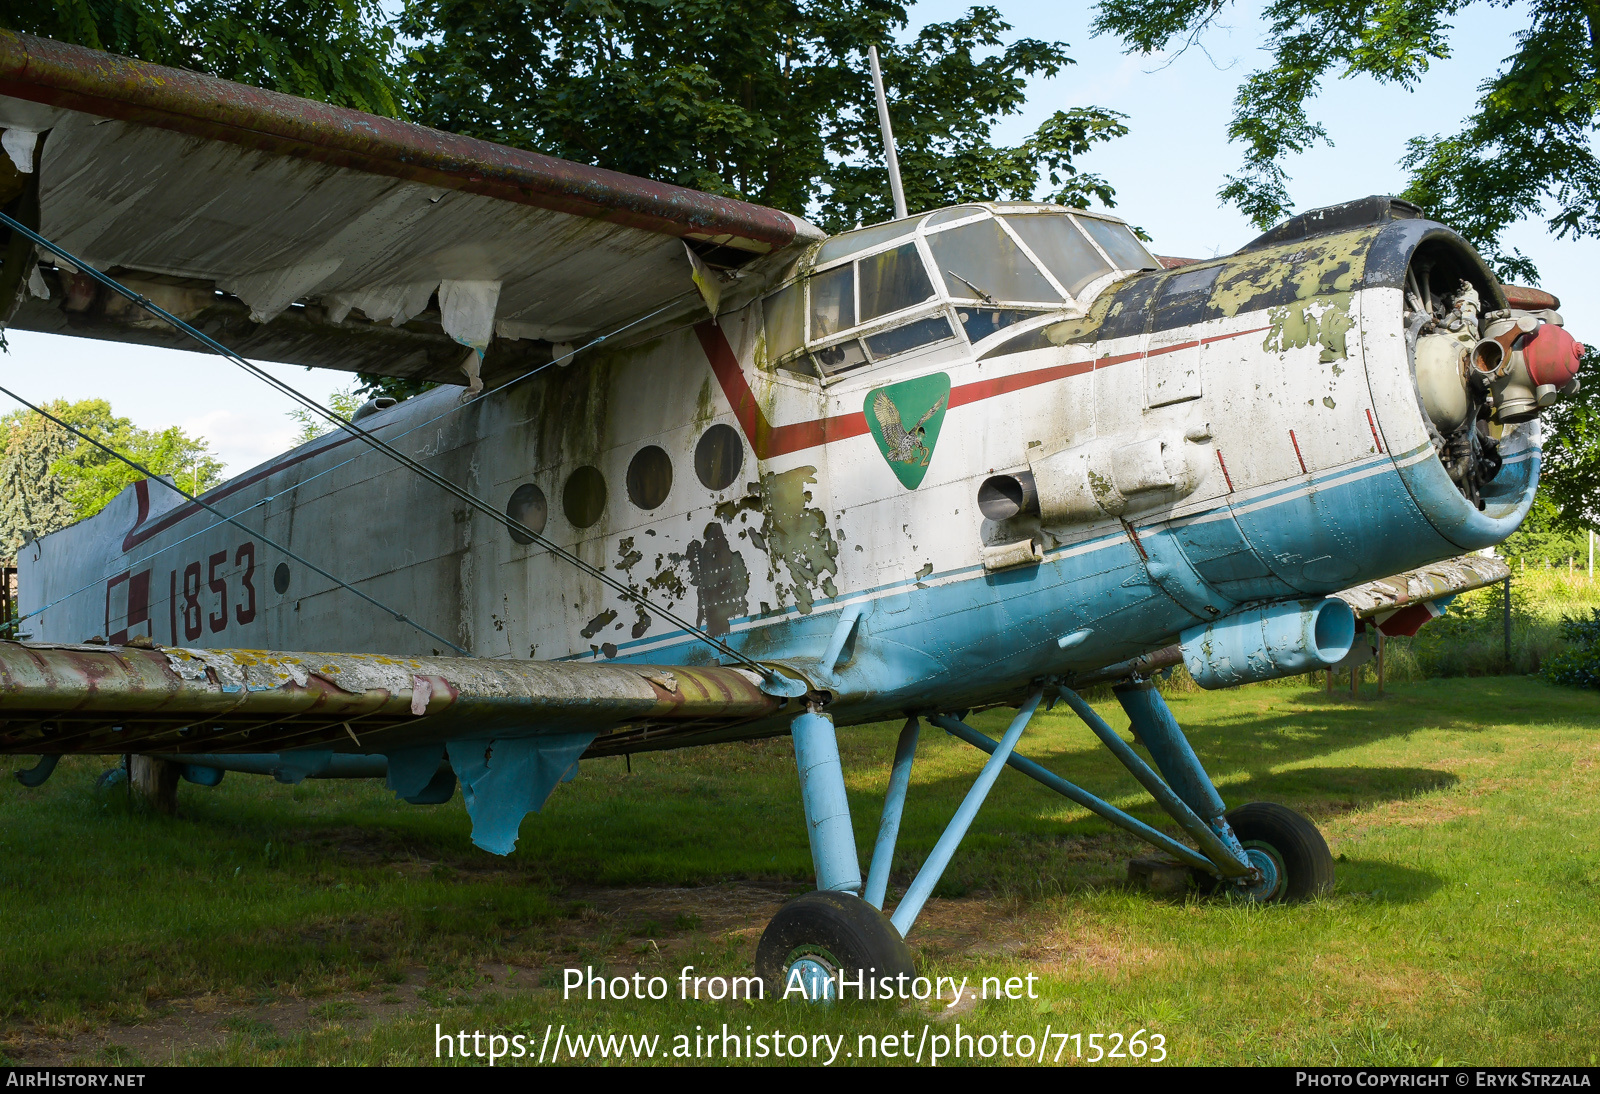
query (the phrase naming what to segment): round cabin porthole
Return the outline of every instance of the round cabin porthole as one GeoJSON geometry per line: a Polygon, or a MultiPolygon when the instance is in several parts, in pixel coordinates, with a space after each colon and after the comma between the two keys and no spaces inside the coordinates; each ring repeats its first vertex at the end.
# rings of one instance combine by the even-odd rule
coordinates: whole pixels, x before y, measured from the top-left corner
{"type": "Polygon", "coordinates": [[[653,510],[665,501],[671,489],[673,473],[670,457],[662,448],[653,445],[642,448],[633,458],[627,470],[626,485],[629,498],[634,505],[643,510],[653,510]]]}
{"type": "Polygon", "coordinates": [[[606,484],[602,474],[596,467],[585,465],[574,470],[567,479],[563,493],[563,509],[568,522],[576,528],[587,528],[598,522],[603,514],[606,500],[606,484]]]}
{"type": "MultiPolygon", "coordinates": [[[[546,497],[537,485],[526,483],[516,488],[506,505],[506,514],[537,534],[543,533],[548,517],[548,507],[546,497]]],[[[525,545],[535,542],[532,538],[517,530],[508,530],[514,542],[525,545]]]]}
{"type": "Polygon", "coordinates": [[[289,588],[291,575],[290,569],[286,563],[279,563],[274,570],[273,579],[273,587],[278,594],[285,594],[289,588]]]}
{"type": "Polygon", "coordinates": [[[716,491],[724,490],[737,479],[742,469],[744,454],[743,443],[737,431],[725,423],[711,425],[702,436],[695,449],[695,467],[698,478],[706,488],[716,491]]]}

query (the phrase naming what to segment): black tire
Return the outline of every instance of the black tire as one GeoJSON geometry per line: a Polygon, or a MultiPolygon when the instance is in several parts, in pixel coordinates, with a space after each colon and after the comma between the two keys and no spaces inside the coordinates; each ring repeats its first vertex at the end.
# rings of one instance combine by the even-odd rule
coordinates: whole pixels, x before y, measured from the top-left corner
{"type": "Polygon", "coordinates": [[[1256,801],[1226,813],[1226,819],[1246,851],[1253,847],[1268,852],[1281,866],[1286,877],[1268,901],[1283,903],[1298,903],[1332,892],[1334,885],[1334,867],[1332,855],[1322,835],[1308,819],[1283,805],[1256,801]]]}
{"type": "MultiPolygon", "coordinates": [[[[830,891],[811,891],[785,904],[767,925],[756,950],[756,973],[765,981],[769,998],[784,998],[785,977],[791,965],[802,957],[812,957],[855,980],[860,969],[870,978],[916,974],[911,951],[888,917],[855,895],[830,891]]],[[[853,988],[847,997],[855,998],[853,988]]]]}

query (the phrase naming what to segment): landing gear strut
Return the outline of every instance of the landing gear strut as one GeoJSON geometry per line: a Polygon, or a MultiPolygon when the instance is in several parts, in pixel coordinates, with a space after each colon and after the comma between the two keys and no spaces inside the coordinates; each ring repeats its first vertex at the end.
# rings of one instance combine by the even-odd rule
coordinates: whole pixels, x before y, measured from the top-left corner
{"type": "Polygon", "coordinates": [[[900,736],[865,896],[832,722],[811,710],[795,719],[792,730],[818,889],[785,905],[769,925],[758,946],[757,967],[773,996],[792,997],[797,986],[806,999],[822,1001],[835,995],[840,971],[855,984],[859,969],[876,978],[913,972],[912,957],[904,941],[1003,767],[1010,766],[1188,865],[1205,888],[1254,902],[1298,902],[1332,892],[1333,860],[1324,840],[1311,821],[1282,805],[1255,802],[1229,811],[1158,691],[1146,680],[1113,689],[1153,767],[1070,688],[1049,684],[1161,805],[1197,846],[1180,842],[1013,751],[1047,690],[1043,684],[1025,701],[1000,741],[994,741],[954,716],[934,714],[927,720],[991,756],[890,918],[881,913],[917,740],[918,722],[913,716],[900,736]]]}

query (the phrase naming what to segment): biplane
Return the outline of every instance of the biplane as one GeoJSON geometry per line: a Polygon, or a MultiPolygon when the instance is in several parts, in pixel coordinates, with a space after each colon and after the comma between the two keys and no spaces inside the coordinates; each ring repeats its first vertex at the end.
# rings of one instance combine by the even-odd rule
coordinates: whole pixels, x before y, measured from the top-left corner
{"type": "Polygon", "coordinates": [[[1506,575],[1503,562],[1471,555],[1504,540],[1523,519],[1538,483],[1542,408],[1576,388],[1580,353],[1547,293],[1501,285],[1463,238],[1400,200],[1380,196],[1294,216],[1226,257],[1160,259],[1116,216],[1032,202],[973,202],[830,235],[785,212],[23,35],[0,34],[0,199],[5,236],[0,312],[10,327],[119,342],[215,349],[220,369],[259,359],[433,382],[423,395],[370,401],[328,433],[195,497],[167,478],[139,480],[95,517],[27,543],[20,555],[21,636],[0,644],[0,751],[41,757],[24,781],[42,782],[62,754],[128,755],[141,778],[214,785],[229,771],[301,778],[380,777],[405,802],[440,805],[461,789],[476,845],[499,855],[581,759],[790,734],[818,886],[775,916],[758,946],[757,970],[772,983],[818,985],[839,969],[911,970],[905,937],[1005,766],[1148,841],[1214,889],[1250,901],[1302,900],[1330,889],[1334,863],[1314,824],[1278,803],[1225,804],[1151,680],[1179,660],[1203,687],[1225,687],[1347,664],[1368,649],[1366,634],[1506,575]],[[924,721],[988,754],[963,804],[891,912],[884,911],[897,832],[924,721]],[[1023,755],[1033,712],[1058,698],[1074,710],[1170,815],[1182,838],[1144,823],[1023,755]],[[865,878],[843,780],[834,727],[905,718],[865,878]],[[1078,695],[1091,683],[1112,682],[1136,741],[1115,732],[1078,695]],[[968,726],[966,712],[1001,705],[1018,711],[999,741],[968,726]]]}

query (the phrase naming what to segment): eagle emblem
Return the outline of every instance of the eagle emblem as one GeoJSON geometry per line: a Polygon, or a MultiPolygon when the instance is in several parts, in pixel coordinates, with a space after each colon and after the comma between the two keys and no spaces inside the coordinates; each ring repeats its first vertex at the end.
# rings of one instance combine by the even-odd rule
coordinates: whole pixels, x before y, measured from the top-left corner
{"type": "Polygon", "coordinates": [[[892,463],[907,463],[926,467],[931,456],[931,451],[924,442],[926,424],[944,405],[945,400],[942,395],[910,430],[904,429],[898,409],[885,391],[880,390],[874,395],[873,410],[883,434],[886,458],[892,463]]]}
{"type": "Polygon", "coordinates": [[[936,373],[874,389],[866,394],[864,410],[868,428],[892,472],[906,489],[916,489],[927,473],[949,402],[951,387],[948,373],[936,373]]]}

